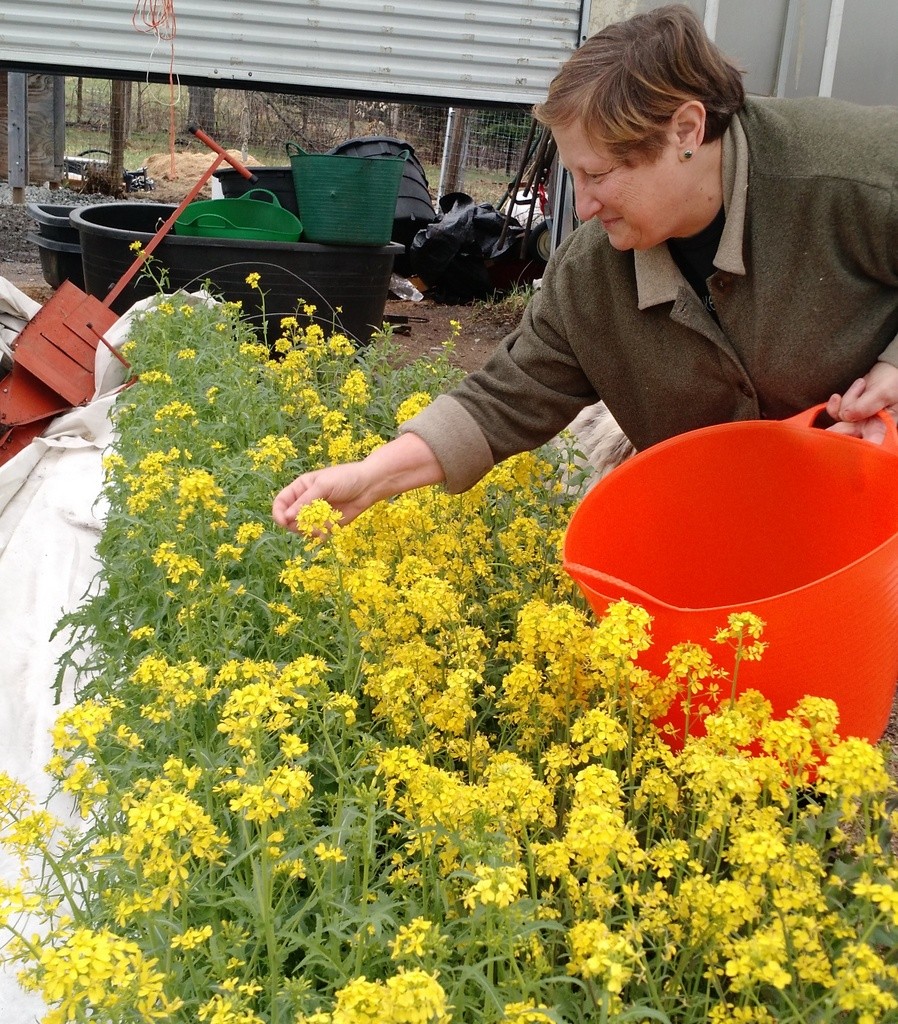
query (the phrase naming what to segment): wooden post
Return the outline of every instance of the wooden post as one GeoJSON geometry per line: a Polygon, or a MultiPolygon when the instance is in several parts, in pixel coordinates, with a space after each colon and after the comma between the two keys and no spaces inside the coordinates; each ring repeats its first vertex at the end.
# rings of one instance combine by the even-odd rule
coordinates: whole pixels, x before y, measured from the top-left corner
{"type": "Polygon", "coordinates": [[[66,140],[65,109],[66,102],[65,77],[61,75],[53,76],[52,87],[52,130],[53,134],[52,147],[53,158],[52,171],[49,177],[50,188],[58,188],[61,183],[65,173],[65,144],[66,140]]]}
{"type": "Polygon", "coordinates": [[[130,82],[114,79],[111,84],[110,101],[110,155],[106,170],[113,193],[118,195],[123,181],[124,156],[126,144],[127,112],[127,99],[130,92],[130,82]]]}
{"type": "Polygon", "coordinates": [[[23,188],[30,184],[54,183],[62,180],[64,169],[65,124],[64,117],[64,80],[61,76],[0,71],[0,178],[7,178],[13,188],[23,188]]]}
{"type": "Polygon", "coordinates": [[[7,77],[8,87],[8,124],[9,180],[14,205],[25,203],[25,188],[28,182],[27,77],[25,73],[9,72],[7,77]]]}

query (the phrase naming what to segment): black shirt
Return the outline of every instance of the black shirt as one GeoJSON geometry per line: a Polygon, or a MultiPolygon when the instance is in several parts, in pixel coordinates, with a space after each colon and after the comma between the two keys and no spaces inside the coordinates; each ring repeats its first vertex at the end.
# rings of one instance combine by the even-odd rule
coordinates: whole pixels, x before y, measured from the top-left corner
{"type": "Polygon", "coordinates": [[[683,275],[711,314],[717,321],[717,317],[706,281],[715,271],[713,260],[718,248],[725,222],[725,208],[721,207],[713,221],[705,228],[695,235],[685,238],[670,238],[667,243],[670,254],[683,275]]]}

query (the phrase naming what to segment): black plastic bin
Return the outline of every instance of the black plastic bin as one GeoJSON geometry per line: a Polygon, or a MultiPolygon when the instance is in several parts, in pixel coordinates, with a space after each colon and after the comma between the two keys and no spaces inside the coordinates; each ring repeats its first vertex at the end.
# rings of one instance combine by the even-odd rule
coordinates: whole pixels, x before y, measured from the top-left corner
{"type": "Polygon", "coordinates": [[[47,284],[56,289],[64,280],[69,280],[78,287],[83,289],[84,285],[79,234],[77,228],[71,223],[70,214],[77,207],[70,205],[27,203],[25,208],[37,227],[37,231],[28,233],[28,240],[37,245],[43,276],[47,284]]]}
{"type": "Polygon", "coordinates": [[[298,216],[298,205],[291,167],[254,167],[249,168],[258,179],[255,183],[249,181],[233,168],[223,168],[212,173],[220,184],[224,198],[238,198],[253,189],[263,188],[277,196],[281,206],[298,216]]]}
{"type": "Polygon", "coordinates": [[[71,244],[79,244],[78,229],[71,224],[70,215],[77,205],[62,205],[27,203],[26,208],[27,212],[34,221],[41,236],[59,242],[71,244]]]}
{"type": "MultiPolygon", "coordinates": [[[[168,235],[161,241],[152,257],[168,270],[171,289],[197,290],[209,279],[214,293],[229,301],[240,301],[247,315],[261,320],[260,290],[263,294],[269,342],[279,336],[279,320],[290,315],[306,323],[299,301],[316,306],[315,320],[328,332],[338,329],[363,344],[381,327],[395,256],[403,251],[395,242],[383,247],[356,247],[168,235]],[[259,289],[252,289],[245,280],[253,271],[260,275],[259,289]]],[[[86,292],[103,300],[131,265],[136,254],[129,248],[135,240],[146,246],[160,226],[176,208],[169,205],[128,201],[80,207],[70,215],[79,232],[86,292]]],[[[123,314],[136,300],[156,294],[156,285],[139,274],[113,303],[113,311],[123,314]]]]}
{"type": "Polygon", "coordinates": [[[26,237],[38,247],[43,278],[51,288],[57,289],[66,279],[84,291],[84,282],[81,244],[58,241],[30,231],[26,237]]]}

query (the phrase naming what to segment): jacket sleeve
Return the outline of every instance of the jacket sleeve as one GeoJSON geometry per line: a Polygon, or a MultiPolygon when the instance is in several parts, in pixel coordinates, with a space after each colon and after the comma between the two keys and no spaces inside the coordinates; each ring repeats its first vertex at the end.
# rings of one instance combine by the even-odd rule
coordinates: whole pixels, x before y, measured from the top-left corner
{"type": "Polygon", "coordinates": [[[573,300],[577,286],[564,261],[576,259],[576,247],[571,248],[579,232],[574,232],[551,260],[541,284],[527,308],[520,325],[501,342],[483,368],[466,376],[460,384],[402,426],[401,431],[417,433],[433,450],[445,473],[447,489],[454,494],[473,486],[492,466],[512,455],[537,447],[561,431],[583,407],[598,399],[567,339],[572,327],[568,312],[579,304],[573,300]]]}

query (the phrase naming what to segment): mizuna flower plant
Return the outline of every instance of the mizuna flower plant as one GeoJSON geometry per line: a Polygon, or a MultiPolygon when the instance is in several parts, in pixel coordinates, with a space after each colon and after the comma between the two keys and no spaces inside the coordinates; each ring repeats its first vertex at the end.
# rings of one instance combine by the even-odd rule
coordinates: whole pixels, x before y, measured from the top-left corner
{"type": "Polygon", "coordinates": [[[682,645],[669,652],[667,677],[650,676],[638,659],[651,642],[651,623],[642,608],[621,602],[597,622],[562,570],[558,547],[581,486],[573,448],[562,444],[507,461],[464,496],[428,487],[376,507],[345,528],[326,504],[302,512],[299,538],[270,523],[272,495],[301,470],[372,451],[454,378],[449,355],[402,366],[388,334],[361,349],[319,323],[310,305],[262,344],[232,303],[192,304],[166,295],[135,323],[127,354],[137,379],[115,406],[117,442],[105,459],[108,508],[96,585],[79,610],[62,622],[78,674],[77,701],[56,723],[50,772],[79,811],[78,828],[64,828],[13,779],[2,780],[2,843],[22,864],[21,879],[4,887],[0,919],[9,935],[3,955],[47,1004],[46,1023],[429,1024],[885,1022],[898,1020],[898,868],[892,843],[898,812],[882,749],[839,734],[837,709],[810,696],[780,721],[759,692],[729,693],[740,658],[763,657],[762,623],[747,609],[701,647],[682,645]],[[686,701],[699,728],[676,752],[655,723],[673,703],[686,701]]]}

